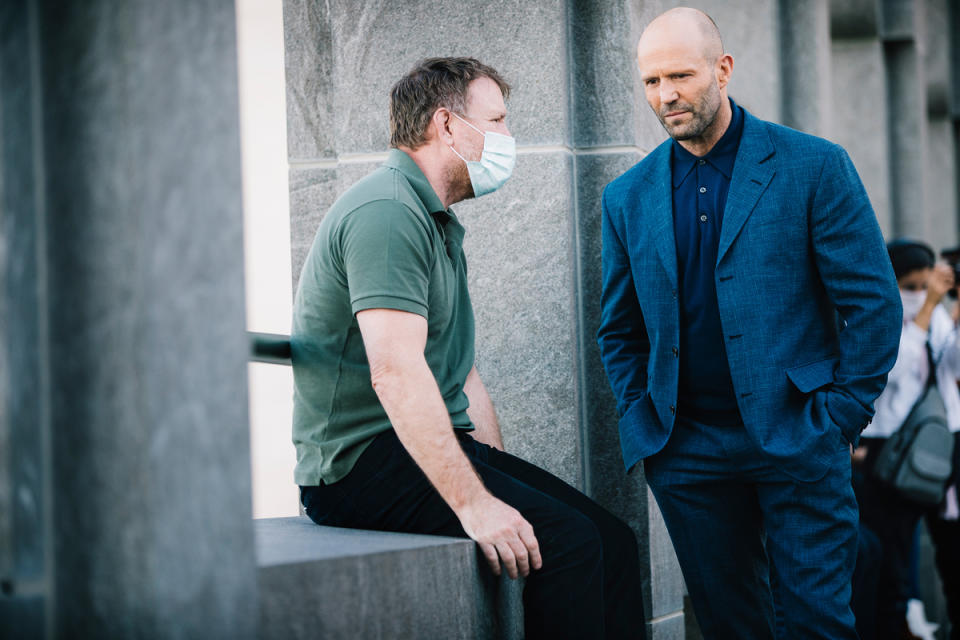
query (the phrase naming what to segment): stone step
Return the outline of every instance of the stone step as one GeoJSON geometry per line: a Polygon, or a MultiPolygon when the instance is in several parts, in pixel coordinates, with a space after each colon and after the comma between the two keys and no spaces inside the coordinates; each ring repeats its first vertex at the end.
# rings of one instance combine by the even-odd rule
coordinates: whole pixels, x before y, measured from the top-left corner
{"type": "Polygon", "coordinates": [[[322,638],[332,640],[381,639],[522,639],[521,582],[493,576],[479,558],[475,543],[467,539],[317,526],[305,516],[286,518],[261,519],[253,521],[258,565],[260,622],[258,637],[266,639],[322,638]]]}

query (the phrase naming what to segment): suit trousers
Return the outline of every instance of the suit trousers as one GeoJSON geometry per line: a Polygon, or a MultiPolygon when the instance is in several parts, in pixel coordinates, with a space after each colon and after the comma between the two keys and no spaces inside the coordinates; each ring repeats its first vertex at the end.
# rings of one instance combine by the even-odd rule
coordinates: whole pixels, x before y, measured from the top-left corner
{"type": "MultiPolygon", "coordinates": [[[[631,528],[586,496],[549,473],[521,459],[478,442],[465,432],[457,431],[458,441],[489,492],[518,510],[531,523],[539,544],[543,563],[540,570],[530,572],[523,590],[525,637],[531,640],[539,638],[646,638],[637,540],[631,528]]],[[[316,524],[369,529],[467,537],[458,519],[406,451],[392,429],[377,436],[345,478],[328,485],[301,487],[301,500],[308,515],[316,524]]]]}
{"type": "Polygon", "coordinates": [[[701,630],[706,640],[785,638],[857,639],[851,603],[851,584],[857,551],[858,529],[857,504],[852,490],[849,447],[839,428],[833,425],[824,437],[835,438],[835,453],[826,475],[813,482],[799,482],[771,463],[741,425],[715,426],[680,417],[664,449],[644,461],[647,481],[658,503],[675,548],[701,630]]]}

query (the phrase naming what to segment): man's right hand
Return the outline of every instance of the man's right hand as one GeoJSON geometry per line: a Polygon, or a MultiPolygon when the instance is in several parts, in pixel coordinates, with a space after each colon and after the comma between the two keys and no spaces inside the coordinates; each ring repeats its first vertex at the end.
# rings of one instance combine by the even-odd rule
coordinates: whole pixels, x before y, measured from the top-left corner
{"type": "Polygon", "coordinates": [[[542,562],[538,543],[532,527],[517,510],[488,493],[486,491],[457,511],[457,515],[467,535],[477,542],[495,575],[501,574],[500,562],[502,561],[510,578],[515,579],[520,575],[526,577],[531,569],[536,570],[541,568],[542,562]]]}

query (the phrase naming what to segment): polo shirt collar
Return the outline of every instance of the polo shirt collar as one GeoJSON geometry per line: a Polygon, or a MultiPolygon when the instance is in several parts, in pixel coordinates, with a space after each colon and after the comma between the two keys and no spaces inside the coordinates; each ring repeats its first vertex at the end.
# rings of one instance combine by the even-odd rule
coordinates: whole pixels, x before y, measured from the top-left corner
{"type": "Polygon", "coordinates": [[[450,208],[445,210],[439,198],[419,167],[408,154],[398,149],[391,149],[384,165],[397,170],[402,173],[412,187],[426,210],[441,228],[445,245],[449,256],[455,259],[461,249],[465,231],[458,218],[450,208]]]}
{"type": "Polygon", "coordinates": [[[742,109],[731,99],[729,99],[732,111],[732,118],[730,124],[722,137],[706,155],[701,158],[691,153],[681,146],[678,141],[673,141],[671,161],[673,187],[679,186],[697,163],[701,159],[709,163],[729,180],[732,175],[743,127],[744,118],[742,109]]]}
{"type": "Polygon", "coordinates": [[[422,171],[409,155],[398,149],[391,149],[384,165],[398,170],[405,176],[428,212],[432,214],[445,211],[442,203],[422,171]]]}

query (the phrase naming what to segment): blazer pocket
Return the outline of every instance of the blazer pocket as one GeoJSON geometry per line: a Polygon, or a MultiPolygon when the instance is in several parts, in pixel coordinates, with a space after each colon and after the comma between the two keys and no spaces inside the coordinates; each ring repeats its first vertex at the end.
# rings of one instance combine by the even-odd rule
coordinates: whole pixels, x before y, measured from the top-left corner
{"type": "Polygon", "coordinates": [[[831,384],[834,380],[834,371],[838,362],[838,358],[833,357],[785,369],[786,376],[801,393],[809,393],[817,389],[831,384]]]}

